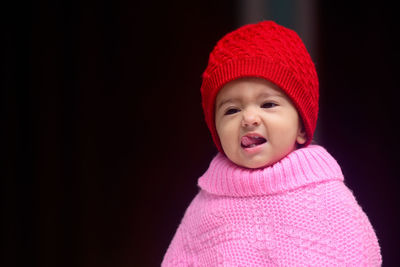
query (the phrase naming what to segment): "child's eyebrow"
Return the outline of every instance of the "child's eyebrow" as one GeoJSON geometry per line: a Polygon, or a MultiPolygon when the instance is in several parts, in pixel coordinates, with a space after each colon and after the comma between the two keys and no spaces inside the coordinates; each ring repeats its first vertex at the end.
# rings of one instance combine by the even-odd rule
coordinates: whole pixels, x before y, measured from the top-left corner
{"type": "MultiPolygon", "coordinates": [[[[287,98],[286,97],[285,93],[277,91],[276,92],[270,93],[262,93],[256,97],[260,99],[262,98],[277,97],[283,98],[287,98]]],[[[240,101],[240,98],[237,98],[233,97],[231,98],[223,99],[222,101],[217,104],[216,109],[217,110],[223,106],[224,105],[231,102],[236,102],[240,101]]]]}
{"type": "Polygon", "coordinates": [[[218,109],[227,103],[231,102],[235,102],[239,100],[236,98],[228,98],[223,100],[217,105],[217,109],[218,109]]]}
{"type": "Polygon", "coordinates": [[[285,94],[281,92],[277,91],[276,92],[270,93],[263,93],[258,96],[259,98],[270,97],[285,97],[285,94]]]}

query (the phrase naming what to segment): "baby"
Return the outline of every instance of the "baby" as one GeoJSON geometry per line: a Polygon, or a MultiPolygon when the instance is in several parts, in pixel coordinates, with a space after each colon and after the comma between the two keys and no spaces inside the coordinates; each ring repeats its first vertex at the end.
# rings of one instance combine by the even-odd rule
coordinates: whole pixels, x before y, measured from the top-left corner
{"type": "Polygon", "coordinates": [[[244,26],[224,36],[211,52],[201,88],[203,108],[206,122],[211,132],[215,144],[220,152],[211,162],[209,168],[198,181],[200,191],[189,206],[163,259],[162,266],[379,266],[382,262],[378,241],[370,222],[343,181],[343,173],[335,160],[322,146],[310,145],[316,125],[318,109],[318,79],[314,65],[302,42],[296,33],[271,21],[244,26]]]}

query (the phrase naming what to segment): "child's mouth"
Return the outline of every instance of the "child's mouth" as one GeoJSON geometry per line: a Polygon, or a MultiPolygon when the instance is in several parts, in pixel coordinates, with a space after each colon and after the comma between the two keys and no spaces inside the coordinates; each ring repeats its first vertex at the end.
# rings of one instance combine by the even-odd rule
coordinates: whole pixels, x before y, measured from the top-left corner
{"type": "Polygon", "coordinates": [[[246,135],[241,138],[241,146],[244,148],[252,148],[262,144],[266,143],[267,140],[263,137],[258,135],[246,135]]]}

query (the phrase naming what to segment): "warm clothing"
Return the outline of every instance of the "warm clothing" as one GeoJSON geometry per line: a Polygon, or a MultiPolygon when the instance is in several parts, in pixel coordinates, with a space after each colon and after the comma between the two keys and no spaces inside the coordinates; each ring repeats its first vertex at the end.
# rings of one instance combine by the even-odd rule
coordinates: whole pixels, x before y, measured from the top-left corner
{"type": "Polygon", "coordinates": [[[298,149],[270,167],[258,169],[245,169],[234,164],[220,153],[212,161],[209,168],[199,180],[200,191],[189,206],[165,255],[162,266],[329,266],[381,266],[380,248],[374,231],[367,217],[356,201],[352,193],[343,182],[343,175],[339,166],[333,157],[323,147],[312,145],[306,148],[298,149]]]}

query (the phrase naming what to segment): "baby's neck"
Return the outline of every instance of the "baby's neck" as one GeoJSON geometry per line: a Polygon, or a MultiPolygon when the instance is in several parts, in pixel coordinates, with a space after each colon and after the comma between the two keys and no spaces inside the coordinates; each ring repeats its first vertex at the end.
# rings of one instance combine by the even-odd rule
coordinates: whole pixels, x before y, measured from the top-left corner
{"type": "Polygon", "coordinates": [[[330,180],[344,180],[343,175],[341,170],[335,159],[321,146],[311,145],[307,147],[299,149],[294,151],[278,162],[268,167],[256,169],[249,169],[241,167],[233,163],[222,154],[220,153],[213,159],[208,169],[203,176],[199,178],[198,185],[204,190],[210,193],[219,195],[240,196],[250,196],[274,194],[294,189],[311,183],[315,183],[330,180]]]}

